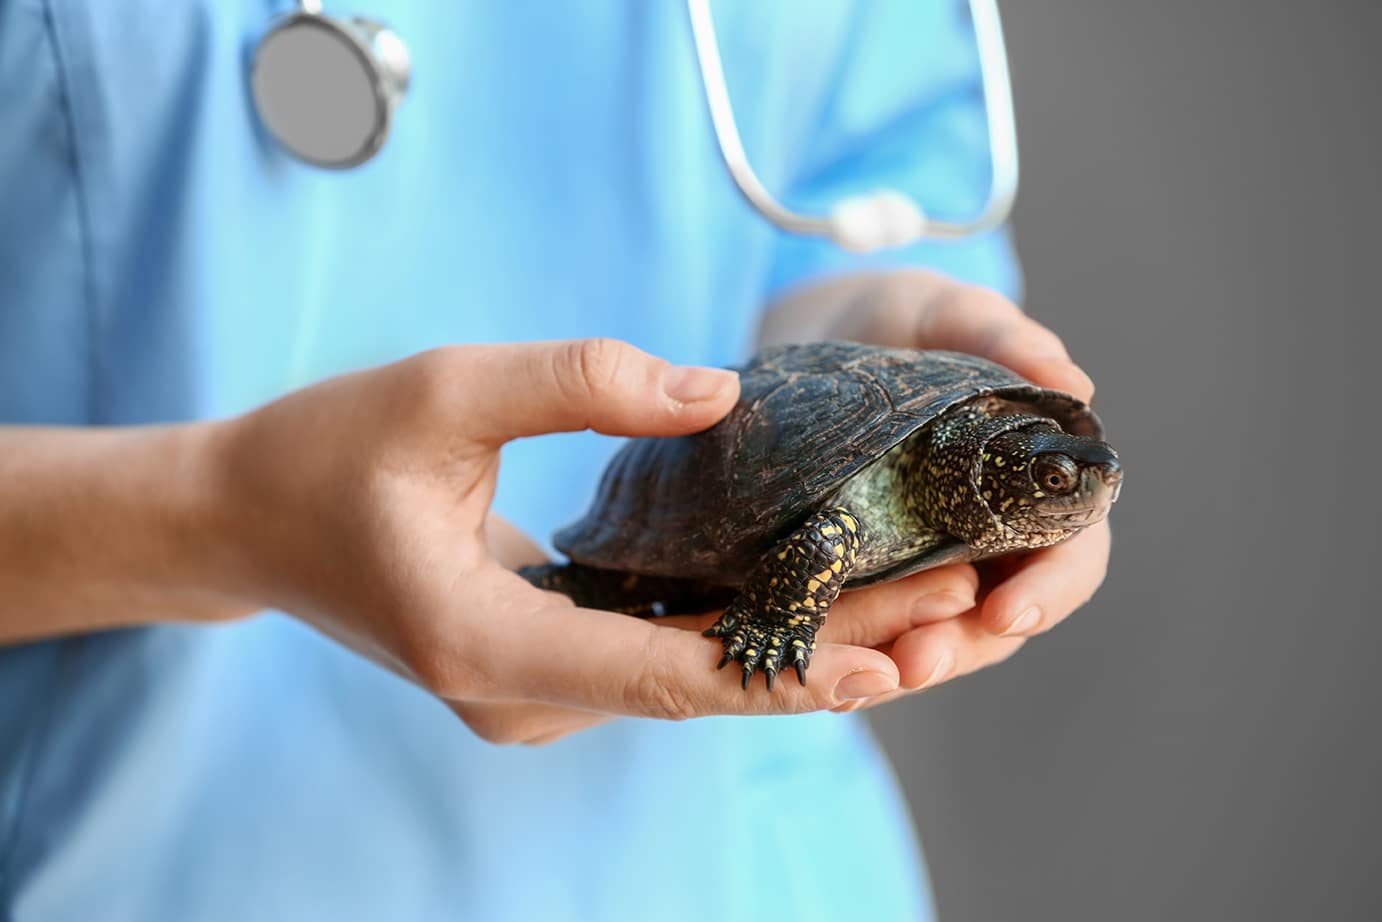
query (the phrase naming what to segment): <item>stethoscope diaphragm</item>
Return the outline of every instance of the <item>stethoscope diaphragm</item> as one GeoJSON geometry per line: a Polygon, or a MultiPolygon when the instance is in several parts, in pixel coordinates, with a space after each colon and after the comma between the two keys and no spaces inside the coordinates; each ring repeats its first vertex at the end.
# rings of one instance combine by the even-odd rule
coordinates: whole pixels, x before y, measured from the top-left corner
{"type": "Polygon", "coordinates": [[[406,48],[396,34],[377,22],[360,18],[340,19],[320,14],[319,4],[302,3],[302,8],[277,20],[257,46],[251,72],[251,88],[256,108],[266,128],[289,153],[306,162],[323,168],[346,169],[365,162],[381,149],[388,135],[394,110],[406,92],[410,69],[406,48]]]}

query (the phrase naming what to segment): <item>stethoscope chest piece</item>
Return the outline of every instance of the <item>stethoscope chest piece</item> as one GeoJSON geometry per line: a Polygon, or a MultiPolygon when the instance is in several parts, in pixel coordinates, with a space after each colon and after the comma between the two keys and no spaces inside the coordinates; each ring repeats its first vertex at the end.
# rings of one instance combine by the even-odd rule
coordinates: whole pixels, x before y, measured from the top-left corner
{"type": "Polygon", "coordinates": [[[397,35],[377,22],[359,18],[339,19],[319,13],[316,4],[303,3],[303,9],[278,19],[257,46],[251,73],[251,88],[257,110],[268,132],[290,153],[313,166],[338,169],[350,168],[369,160],[383,145],[389,133],[394,110],[406,92],[410,71],[407,50],[397,35]]]}

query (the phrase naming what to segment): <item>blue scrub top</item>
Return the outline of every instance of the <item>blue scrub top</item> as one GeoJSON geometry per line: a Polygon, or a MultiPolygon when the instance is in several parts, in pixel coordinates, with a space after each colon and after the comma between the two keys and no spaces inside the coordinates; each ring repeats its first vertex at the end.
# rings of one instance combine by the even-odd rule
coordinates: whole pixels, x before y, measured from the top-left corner
{"type": "MultiPolygon", "coordinates": [[[[365,167],[336,175],[299,165],[268,143],[247,95],[247,61],[275,3],[254,0],[0,0],[0,422],[108,425],[231,415],[331,374],[387,361],[442,343],[612,335],[681,363],[732,363],[749,353],[761,309],[776,292],[826,273],[871,265],[927,265],[1008,290],[1017,282],[1005,236],[861,258],[776,233],[740,203],[715,154],[683,8],[678,2],[492,3],[375,0],[356,9],[389,21],[409,43],[416,77],[383,153],[365,167]]],[[[831,715],[663,723],[625,719],[540,749],[495,747],[479,741],[440,703],[280,614],[227,625],[132,629],[0,650],[0,917],[17,920],[470,919],[922,919],[931,913],[918,849],[893,774],[861,719],[831,715]]],[[[822,208],[842,195],[890,186],[913,192],[936,215],[973,214],[990,180],[975,55],[964,4],[936,0],[716,2],[722,53],[745,144],[767,185],[804,209],[822,208]]],[[[539,538],[582,513],[615,441],[587,433],[529,439],[506,448],[496,509],[539,538]]]]}

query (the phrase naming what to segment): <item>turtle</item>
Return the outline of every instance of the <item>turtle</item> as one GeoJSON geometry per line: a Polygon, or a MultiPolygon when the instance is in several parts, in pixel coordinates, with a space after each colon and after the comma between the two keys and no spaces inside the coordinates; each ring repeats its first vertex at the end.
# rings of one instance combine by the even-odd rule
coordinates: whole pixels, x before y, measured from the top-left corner
{"type": "Polygon", "coordinates": [[[587,515],[556,533],[552,544],[570,560],[525,568],[521,574],[538,587],[565,593],[579,605],[643,616],[724,610],[706,635],[722,640],[721,668],[737,660],[745,689],[760,670],[770,691],[779,671],[790,666],[804,686],[816,635],[841,590],[900,578],[928,568],[1051,546],[1104,519],[1122,484],[1121,464],[1093,410],[1070,394],[1036,386],[1006,368],[976,356],[948,351],[889,348],[849,342],[823,341],[766,348],[738,368],[742,392],[734,409],[712,427],[689,436],[632,438],[609,461],[587,515]]]}

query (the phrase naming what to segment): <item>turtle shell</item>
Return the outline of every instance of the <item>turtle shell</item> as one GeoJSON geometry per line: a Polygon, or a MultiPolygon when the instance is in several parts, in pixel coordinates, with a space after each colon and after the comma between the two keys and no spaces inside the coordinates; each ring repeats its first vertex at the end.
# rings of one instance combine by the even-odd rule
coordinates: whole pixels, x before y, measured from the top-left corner
{"type": "Polygon", "coordinates": [[[1070,434],[1101,436],[1101,424],[1085,404],[1068,394],[1036,387],[1005,368],[977,357],[953,352],[892,349],[854,343],[819,342],[768,348],[740,367],[741,395],[735,408],[715,426],[692,436],[630,439],[609,463],[587,516],[556,533],[554,545],[578,564],[648,574],[691,578],[723,585],[737,586],[760,556],[822,505],[845,481],[956,404],[990,393],[1024,405],[1024,411],[1052,417],[1070,434]]]}

